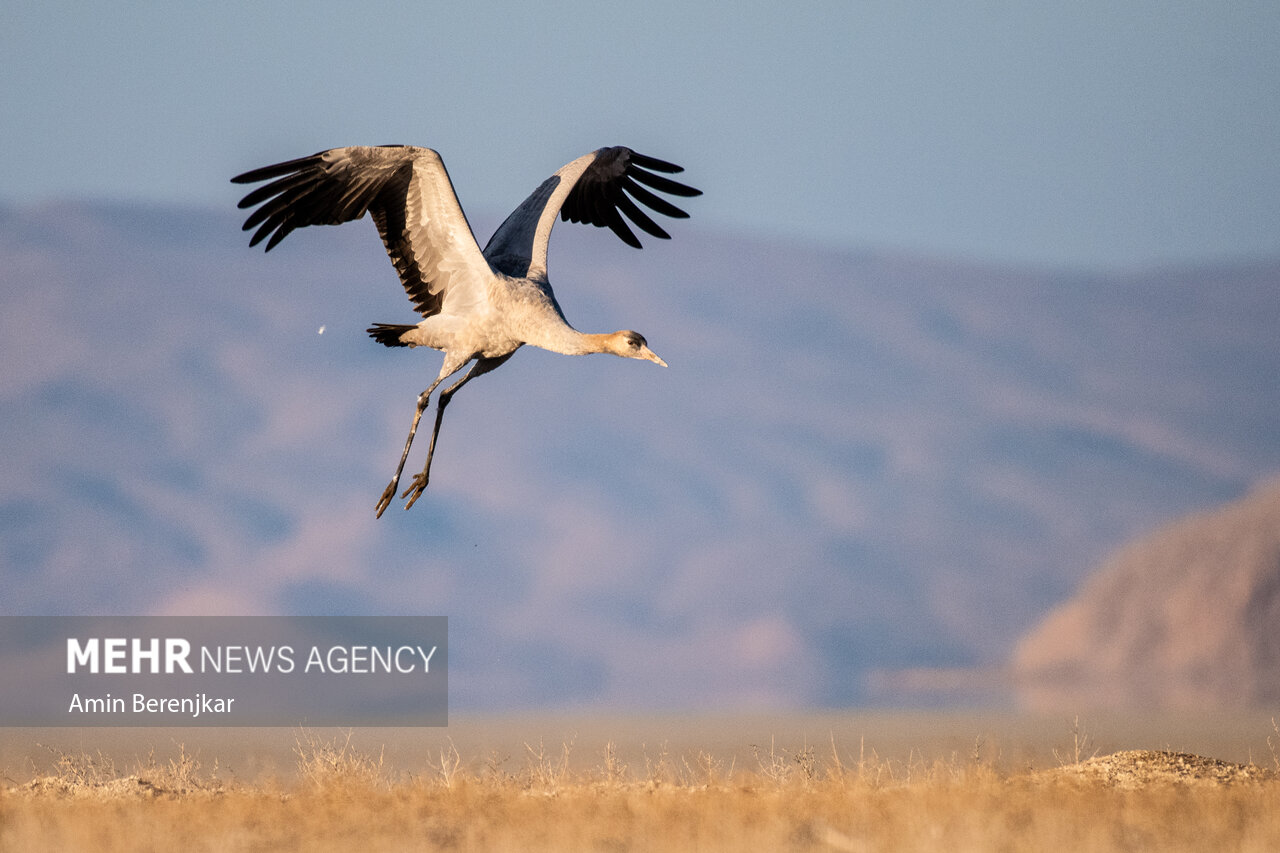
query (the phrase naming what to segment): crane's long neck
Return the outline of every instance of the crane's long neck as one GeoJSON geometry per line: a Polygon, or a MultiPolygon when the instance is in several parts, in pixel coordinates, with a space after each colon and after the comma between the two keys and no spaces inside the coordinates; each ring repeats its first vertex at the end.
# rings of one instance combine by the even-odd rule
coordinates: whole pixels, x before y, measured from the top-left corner
{"type": "Polygon", "coordinates": [[[581,355],[605,352],[617,352],[616,334],[590,334],[579,332],[569,324],[548,285],[524,280],[521,287],[512,291],[513,298],[508,299],[504,320],[512,337],[526,344],[567,355],[581,355]]]}
{"type": "Polygon", "coordinates": [[[567,355],[582,355],[592,353],[608,353],[621,357],[648,360],[666,368],[666,363],[649,348],[644,338],[637,332],[626,330],[601,334],[585,334],[574,330],[560,315],[553,323],[540,323],[526,329],[528,335],[521,338],[522,342],[567,355]]]}
{"type": "Polygon", "coordinates": [[[615,352],[612,343],[613,334],[595,334],[579,332],[564,322],[550,327],[545,326],[532,331],[525,340],[527,344],[565,355],[582,355],[596,353],[615,352]]]}

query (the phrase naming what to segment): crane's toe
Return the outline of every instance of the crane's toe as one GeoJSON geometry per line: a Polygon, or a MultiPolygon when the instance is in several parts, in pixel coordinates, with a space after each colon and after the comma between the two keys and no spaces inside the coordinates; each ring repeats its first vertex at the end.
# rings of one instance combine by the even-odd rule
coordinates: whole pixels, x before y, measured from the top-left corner
{"type": "Polygon", "coordinates": [[[377,504],[376,511],[376,517],[380,518],[383,513],[390,503],[395,497],[398,484],[398,478],[391,481],[382,494],[377,504]]]}
{"type": "Polygon", "coordinates": [[[410,509],[416,501],[423,493],[428,483],[428,479],[425,472],[420,472],[414,475],[412,485],[401,494],[401,498],[409,498],[404,508],[406,510],[410,509]]]}

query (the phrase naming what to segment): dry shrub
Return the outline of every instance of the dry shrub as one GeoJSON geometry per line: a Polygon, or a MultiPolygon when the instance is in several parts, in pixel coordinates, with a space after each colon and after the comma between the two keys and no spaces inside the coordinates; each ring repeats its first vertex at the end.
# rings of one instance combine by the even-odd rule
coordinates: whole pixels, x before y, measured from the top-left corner
{"type": "Polygon", "coordinates": [[[295,738],[295,752],[300,777],[312,785],[320,788],[344,786],[376,787],[388,784],[389,780],[384,768],[384,754],[381,750],[376,758],[352,747],[353,730],[348,729],[344,736],[337,736],[326,740],[306,729],[300,729],[295,738]]]}
{"type": "MultiPolygon", "coordinates": [[[[887,761],[860,742],[854,752],[770,743],[755,750],[756,767],[740,769],[703,749],[672,756],[666,746],[644,751],[643,765],[623,762],[614,743],[605,743],[593,768],[575,769],[569,761],[573,745],[526,744],[522,767],[508,767],[511,757],[495,754],[468,762],[451,742],[426,761],[423,771],[392,778],[381,751],[375,756],[354,747],[351,732],[326,740],[303,730],[296,736],[299,782],[287,791],[242,786],[219,788],[184,751],[168,763],[150,761],[149,777],[165,796],[80,799],[15,788],[0,794],[0,850],[248,849],[281,851],[516,850],[646,850],[912,851],[1018,849],[1121,850],[1280,850],[1280,778],[1253,767],[1240,784],[1147,784],[1127,791],[1068,768],[1010,775],[983,758],[981,740],[967,754],[936,761],[915,753],[905,761],[887,761]],[[217,788],[217,798],[194,795],[217,788]]],[[[100,755],[67,757],[60,771],[70,783],[102,787],[122,775],[100,755]]]]}
{"type": "Polygon", "coordinates": [[[10,794],[52,795],[58,797],[112,799],[128,796],[150,797],[218,793],[225,787],[216,762],[210,774],[204,773],[198,756],[187,753],[185,744],[177,744],[178,756],[163,762],[157,761],[153,750],[129,772],[121,771],[114,760],[100,752],[68,752],[46,747],[52,757],[52,773],[38,777],[25,785],[10,790],[10,794]]]}
{"type": "Polygon", "coordinates": [[[1272,759],[1277,774],[1280,774],[1280,723],[1277,723],[1276,718],[1272,718],[1271,723],[1275,736],[1269,735],[1266,740],[1272,759]]]}

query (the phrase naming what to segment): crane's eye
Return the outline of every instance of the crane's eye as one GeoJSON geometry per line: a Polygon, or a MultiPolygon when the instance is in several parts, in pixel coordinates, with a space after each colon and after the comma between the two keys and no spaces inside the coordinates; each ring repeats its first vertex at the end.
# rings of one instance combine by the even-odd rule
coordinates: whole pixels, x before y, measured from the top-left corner
{"type": "Polygon", "coordinates": [[[630,349],[637,350],[644,346],[646,342],[638,333],[632,333],[627,336],[627,343],[630,349]]]}

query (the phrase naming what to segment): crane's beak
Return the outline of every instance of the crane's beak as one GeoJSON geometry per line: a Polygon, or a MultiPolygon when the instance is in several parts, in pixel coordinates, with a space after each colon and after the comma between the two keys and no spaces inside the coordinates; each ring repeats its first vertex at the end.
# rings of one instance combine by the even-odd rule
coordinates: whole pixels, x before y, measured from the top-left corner
{"type": "Polygon", "coordinates": [[[642,346],[640,351],[638,357],[649,360],[661,366],[666,367],[668,366],[666,362],[646,346],[642,346]]]}

